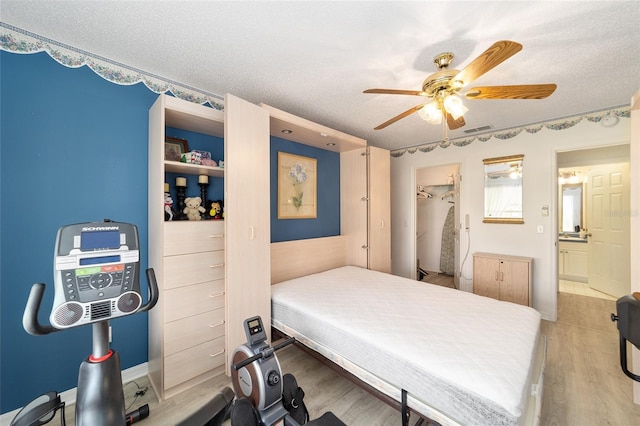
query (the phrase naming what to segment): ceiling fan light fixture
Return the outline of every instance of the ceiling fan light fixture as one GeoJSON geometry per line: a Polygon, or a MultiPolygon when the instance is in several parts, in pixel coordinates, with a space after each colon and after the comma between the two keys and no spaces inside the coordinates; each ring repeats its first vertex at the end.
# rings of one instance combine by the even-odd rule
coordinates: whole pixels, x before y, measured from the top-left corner
{"type": "Polygon", "coordinates": [[[462,102],[460,98],[452,94],[448,94],[444,99],[444,107],[447,112],[456,120],[463,116],[468,110],[468,109],[462,102]]]}
{"type": "Polygon", "coordinates": [[[424,120],[431,124],[440,124],[442,120],[442,112],[438,103],[437,100],[433,100],[426,104],[418,111],[418,115],[424,120]]]}

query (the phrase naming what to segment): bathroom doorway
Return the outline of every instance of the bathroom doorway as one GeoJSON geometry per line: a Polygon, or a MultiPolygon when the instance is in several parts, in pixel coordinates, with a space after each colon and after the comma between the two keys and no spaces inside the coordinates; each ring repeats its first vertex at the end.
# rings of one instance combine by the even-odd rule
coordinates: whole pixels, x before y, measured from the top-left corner
{"type": "Polygon", "coordinates": [[[557,153],[558,181],[558,230],[557,251],[559,292],[570,293],[613,300],[630,292],[629,203],[629,144],[557,153]]]}
{"type": "Polygon", "coordinates": [[[460,189],[460,164],[446,165],[416,169],[416,279],[450,287],[459,288],[460,224],[460,211],[459,207],[460,189]]]}

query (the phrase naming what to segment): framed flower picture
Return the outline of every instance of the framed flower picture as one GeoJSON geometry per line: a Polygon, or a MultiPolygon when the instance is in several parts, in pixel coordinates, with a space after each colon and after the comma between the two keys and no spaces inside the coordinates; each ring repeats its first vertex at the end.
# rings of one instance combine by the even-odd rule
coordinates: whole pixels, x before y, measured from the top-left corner
{"type": "Polygon", "coordinates": [[[296,219],[317,218],[317,160],[313,158],[305,157],[282,152],[278,152],[278,200],[277,211],[278,219],[296,219]]]}

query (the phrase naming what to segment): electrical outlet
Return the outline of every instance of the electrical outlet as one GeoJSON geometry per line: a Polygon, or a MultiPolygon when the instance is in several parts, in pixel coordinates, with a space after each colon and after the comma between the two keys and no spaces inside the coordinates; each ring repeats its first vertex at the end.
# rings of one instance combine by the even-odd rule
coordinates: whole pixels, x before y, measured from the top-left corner
{"type": "Polygon", "coordinates": [[[537,233],[540,234],[544,233],[544,230],[543,225],[538,225],[537,228],[537,233]]]}
{"type": "Polygon", "coordinates": [[[465,229],[468,230],[469,230],[470,226],[470,219],[469,214],[466,214],[465,217],[465,229]]]}

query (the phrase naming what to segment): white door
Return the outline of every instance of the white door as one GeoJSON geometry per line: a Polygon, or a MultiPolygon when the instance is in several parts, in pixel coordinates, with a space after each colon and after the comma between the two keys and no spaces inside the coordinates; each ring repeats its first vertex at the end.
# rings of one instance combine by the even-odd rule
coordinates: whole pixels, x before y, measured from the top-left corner
{"type": "Polygon", "coordinates": [[[391,273],[390,215],[390,151],[371,146],[366,149],[369,155],[367,156],[368,164],[368,216],[369,233],[368,246],[368,269],[391,273]]]}
{"type": "MultiPolygon", "coordinates": [[[[226,312],[227,374],[232,361],[234,349],[246,341],[243,324],[245,319],[259,314],[266,325],[271,323],[270,254],[270,170],[269,166],[270,148],[270,116],[267,110],[229,94],[225,97],[224,125],[225,167],[224,189],[225,233],[226,312]]],[[[270,341],[270,327],[266,327],[267,336],[270,341]]]]}
{"type": "Polygon", "coordinates": [[[630,217],[629,163],[621,163],[594,167],[589,173],[588,196],[588,248],[589,272],[588,283],[591,288],[616,297],[620,297],[630,292],[630,217]]]}
{"type": "Polygon", "coordinates": [[[340,153],[340,184],[341,188],[340,199],[340,205],[341,235],[347,237],[346,264],[368,268],[368,219],[367,162],[366,147],[340,153]]]}

